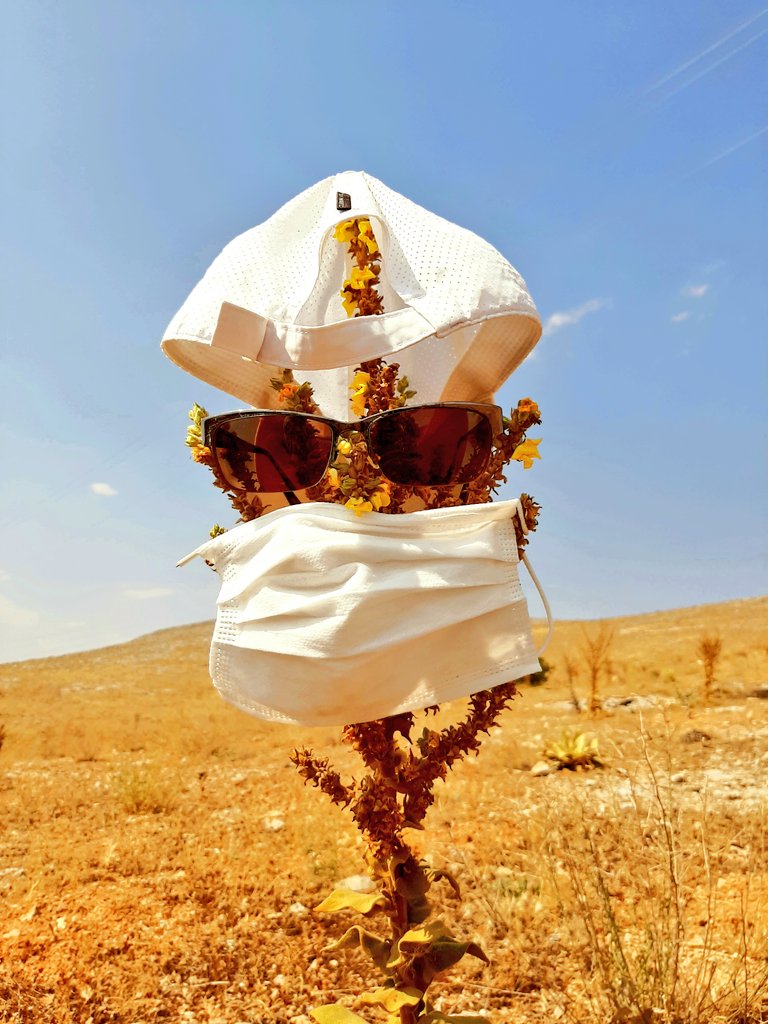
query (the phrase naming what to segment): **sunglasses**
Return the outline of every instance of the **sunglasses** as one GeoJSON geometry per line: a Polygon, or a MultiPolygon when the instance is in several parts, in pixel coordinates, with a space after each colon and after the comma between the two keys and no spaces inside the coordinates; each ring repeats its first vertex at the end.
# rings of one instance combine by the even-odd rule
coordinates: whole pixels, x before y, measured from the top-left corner
{"type": "Polygon", "coordinates": [[[227,413],[205,418],[202,423],[203,442],[210,450],[218,473],[232,491],[282,493],[308,488],[319,483],[335,457],[337,439],[353,430],[363,435],[370,455],[384,476],[394,483],[417,486],[443,487],[473,481],[486,470],[494,439],[503,429],[502,412],[499,406],[481,404],[439,403],[409,408],[402,408],[374,414],[353,422],[339,421],[316,415],[289,411],[248,411],[227,413]]]}

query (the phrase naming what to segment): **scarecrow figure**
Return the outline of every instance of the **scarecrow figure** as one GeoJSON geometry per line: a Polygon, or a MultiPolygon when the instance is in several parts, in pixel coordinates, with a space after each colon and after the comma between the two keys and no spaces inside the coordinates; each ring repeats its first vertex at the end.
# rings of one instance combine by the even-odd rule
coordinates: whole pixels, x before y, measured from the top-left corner
{"type": "MultiPolygon", "coordinates": [[[[435,976],[466,954],[486,957],[474,943],[458,943],[441,921],[428,923],[427,891],[447,873],[433,871],[410,848],[403,832],[419,826],[433,800],[432,787],[456,760],[473,751],[515,693],[514,680],[540,670],[517,568],[539,509],[531,497],[492,502],[510,460],[531,466],[539,443],[525,434],[540,418],[536,403],[526,398],[505,418],[493,394],[535,345],[541,333],[541,320],[521,276],[490,244],[409,201],[367,174],[347,171],[313,186],[225,247],[174,318],[161,344],[175,364],[252,407],[210,416],[195,406],[187,439],[195,459],[207,465],[240,514],[240,526],[216,534],[181,562],[200,555],[223,580],[209,664],[214,684],[225,699],[260,718],[289,724],[345,726],[344,738],[358,751],[369,773],[347,785],[325,760],[303,749],[292,756],[301,775],[351,812],[366,841],[376,894],[363,913],[377,909],[391,920],[389,941],[352,928],[339,944],[362,946],[387,976],[385,987],[369,998],[405,1023],[437,1020],[425,991],[435,976]],[[469,697],[469,712],[463,723],[411,742],[414,711],[469,697]]],[[[335,893],[319,909],[361,908],[354,894],[335,893]]],[[[323,1006],[312,1013],[320,1023],[359,1019],[323,1006]]]]}

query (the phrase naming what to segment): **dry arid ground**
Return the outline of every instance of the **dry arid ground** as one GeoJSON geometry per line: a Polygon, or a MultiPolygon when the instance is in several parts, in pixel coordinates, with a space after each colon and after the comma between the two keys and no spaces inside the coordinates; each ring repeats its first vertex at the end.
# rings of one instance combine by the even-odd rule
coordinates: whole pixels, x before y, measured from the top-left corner
{"type": "MultiPolygon", "coordinates": [[[[206,675],[210,623],[162,632],[94,652],[0,666],[0,720],[7,733],[0,759],[0,899],[0,1019],[28,1024],[175,1022],[309,1022],[308,1009],[339,998],[373,1022],[378,1016],[355,1003],[355,995],[373,981],[367,960],[322,949],[356,918],[323,917],[311,910],[339,880],[362,872],[361,846],[346,815],[300,783],[286,757],[292,747],[306,742],[348,771],[356,767],[337,730],[300,730],[260,723],[222,703],[206,675]]],[[[480,752],[452,772],[418,839],[423,854],[453,870],[463,885],[463,902],[446,901],[440,911],[461,936],[480,940],[493,964],[466,959],[438,988],[443,1012],[485,1014],[496,1024],[558,1021],[647,1024],[768,1022],[768,853],[766,846],[768,747],[768,599],[754,599],[609,621],[614,633],[607,671],[600,681],[601,713],[576,712],[565,666],[572,659],[576,697],[588,698],[588,677],[581,651],[584,629],[595,636],[597,623],[559,622],[548,658],[555,668],[544,686],[521,685],[521,695],[480,752]],[[532,772],[545,747],[568,730],[595,733],[604,766],[590,771],[532,772]],[[697,646],[703,634],[723,637],[711,706],[704,706],[697,646]]],[[[460,702],[442,711],[444,722],[461,715],[460,702]]]]}

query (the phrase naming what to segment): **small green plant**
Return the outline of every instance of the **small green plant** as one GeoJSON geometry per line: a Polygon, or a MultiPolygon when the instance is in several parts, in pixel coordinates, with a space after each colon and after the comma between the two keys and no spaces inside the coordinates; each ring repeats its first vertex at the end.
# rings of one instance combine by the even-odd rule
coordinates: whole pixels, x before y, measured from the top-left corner
{"type": "Polygon", "coordinates": [[[177,802],[176,791],[170,780],[164,777],[156,766],[142,765],[127,767],[121,770],[114,776],[113,785],[115,793],[124,810],[130,814],[150,813],[155,814],[166,813],[174,809],[177,802]]]}
{"type": "Polygon", "coordinates": [[[544,684],[553,668],[553,666],[544,658],[540,656],[539,660],[541,668],[539,672],[534,673],[527,677],[528,683],[533,686],[539,686],[544,684]]]}
{"type": "Polygon", "coordinates": [[[553,762],[558,770],[585,770],[597,767],[602,767],[603,763],[600,758],[597,738],[589,734],[578,732],[573,733],[565,731],[559,740],[548,745],[543,751],[544,757],[553,762]]]}

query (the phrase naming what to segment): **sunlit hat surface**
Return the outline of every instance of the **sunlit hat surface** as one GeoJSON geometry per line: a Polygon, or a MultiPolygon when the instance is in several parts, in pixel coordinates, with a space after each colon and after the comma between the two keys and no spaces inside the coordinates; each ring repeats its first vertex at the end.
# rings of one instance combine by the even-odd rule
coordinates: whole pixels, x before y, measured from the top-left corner
{"type": "Polygon", "coordinates": [[[324,179],[290,201],[266,221],[235,238],[214,261],[167,328],[161,346],[171,361],[201,380],[253,406],[266,409],[275,405],[275,392],[268,383],[282,368],[292,368],[298,380],[313,383],[316,401],[327,415],[350,419],[349,384],[359,363],[379,356],[398,362],[418,396],[416,401],[487,401],[533,347],[541,335],[541,321],[523,278],[495,248],[476,235],[420,207],[364,172],[350,171],[324,179]],[[379,291],[383,299],[384,314],[347,318],[340,292],[351,266],[350,255],[332,235],[339,221],[368,217],[382,255],[379,291]]]}

